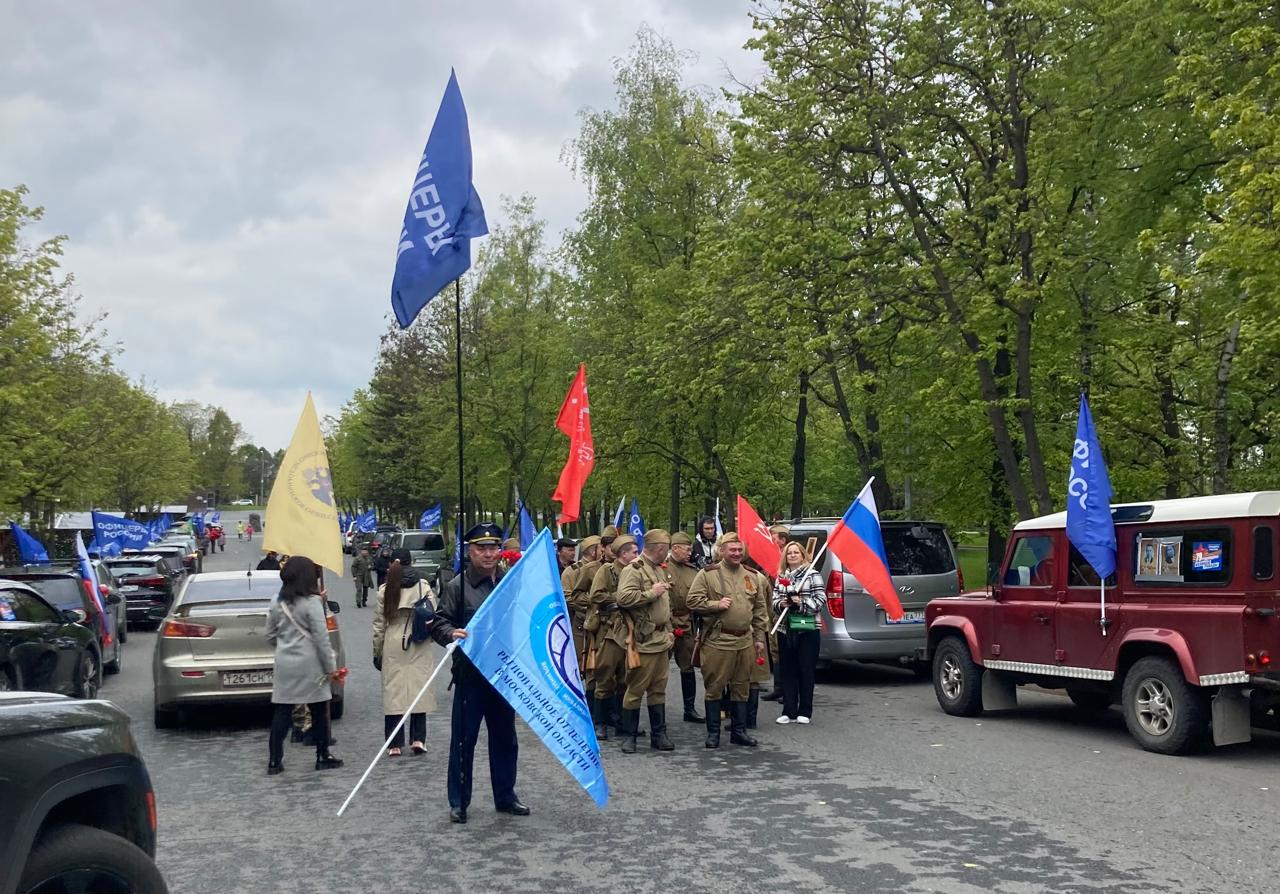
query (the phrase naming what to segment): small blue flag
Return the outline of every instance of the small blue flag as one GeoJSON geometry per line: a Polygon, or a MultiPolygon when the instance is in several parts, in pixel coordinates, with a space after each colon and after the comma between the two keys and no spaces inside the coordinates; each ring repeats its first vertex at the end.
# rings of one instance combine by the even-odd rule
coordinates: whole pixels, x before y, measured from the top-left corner
{"type": "Polygon", "coordinates": [[[220,523],[220,510],[216,510],[211,513],[210,519],[210,523],[215,524],[220,523]]]}
{"type": "Polygon", "coordinates": [[[527,550],[534,540],[535,536],[535,527],[527,508],[521,500],[520,506],[518,524],[518,534],[520,545],[522,551],[527,550]]]}
{"type": "Polygon", "coordinates": [[[442,504],[438,502],[437,504],[424,510],[419,520],[419,528],[425,530],[435,529],[441,527],[442,517],[442,504]]]}
{"type": "Polygon", "coordinates": [[[369,533],[375,531],[377,522],[376,517],[376,510],[370,509],[356,517],[357,528],[360,532],[369,533]]]}
{"type": "Polygon", "coordinates": [[[463,534],[461,516],[456,521],[456,528],[455,547],[453,559],[453,570],[455,574],[462,572],[462,540],[463,534]]]}
{"type": "Polygon", "coordinates": [[[50,560],[47,550],[41,542],[22,528],[15,522],[11,522],[11,529],[23,564],[37,565],[48,564],[50,560]]]}
{"type": "Polygon", "coordinates": [[[117,555],[123,549],[144,550],[151,541],[151,531],[146,526],[134,520],[93,511],[91,514],[95,532],[95,544],[100,555],[106,556],[117,555]]]}
{"type": "Polygon", "coordinates": [[[459,647],[487,680],[502,695],[601,808],[607,804],[609,791],[592,720],[588,711],[550,530],[542,529],[523,556],[500,581],[466,626],[468,634],[459,647]]]}
{"type": "Polygon", "coordinates": [[[450,282],[461,276],[471,265],[470,240],[488,232],[483,206],[472,184],[472,156],[467,115],[455,72],[451,74],[411,189],[398,246],[390,300],[400,326],[407,329],[425,305],[450,282]]]}
{"type": "Polygon", "coordinates": [[[633,536],[636,540],[637,548],[642,550],[644,546],[644,536],[646,529],[645,524],[639,513],[637,500],[633,497],[631,505],[630,514],[627,533],[633,536]]]}
{"type": "Polygon", "coordinates": [[[192,525],[197,536],[201,538],[205,536],[205,528],[202,514],[198,512],[192,515],[192,525]]]}
{"type": "Polygon", "coordinates": [[[1066,536],[1103,580],[1116,570],[1116,533],[1110,509],[1112,490],[1086,397],[1081,394],[1078,421],[1067,491],[1066,536]]]}

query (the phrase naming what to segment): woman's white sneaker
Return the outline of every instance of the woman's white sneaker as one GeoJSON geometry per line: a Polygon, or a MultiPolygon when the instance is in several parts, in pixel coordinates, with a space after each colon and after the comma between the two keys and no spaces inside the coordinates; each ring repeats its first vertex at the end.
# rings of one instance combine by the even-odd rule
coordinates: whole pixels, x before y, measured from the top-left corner
{"type": "Polygon", "coordinates": [[[811,722],[809,717],[805,716],[799,716],[796,721],[797,723],[804,724],[808,724],[811,722]]]}
{"type": "Polygon", "coordinates": [[[784,714],[780,716],[776,719],[775,723],[780,724],[788,724],[792,722],[790,717],[784,714]]]}

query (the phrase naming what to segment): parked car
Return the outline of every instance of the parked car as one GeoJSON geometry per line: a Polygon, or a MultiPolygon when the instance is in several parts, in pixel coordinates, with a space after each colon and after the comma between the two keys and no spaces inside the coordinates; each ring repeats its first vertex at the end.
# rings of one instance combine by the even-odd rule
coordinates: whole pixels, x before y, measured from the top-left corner
{"type": "Polygon", "coordinates": [[[1064,512],[1024,521],[1014,527],[993,591],[933,601],[927,610],[935,692],[941,708],[951,715],[974,716],[985,710],[1014,708],[1018,684],[1034,683],[1043,688],[1063,689],[1079,709],[1099,711],[1118,701],[1130,733],[1148,751],[1183,754],[1212,741],[1217,746],[1250,740],[1252,721],[1274,724],[1280,703],[1280,674],[1272,665],[1280,656],[1280,601],[1276,581],[1277,535],[1280,531],[1280,490],[1117,505],[1111,507],[1117,542],[1117,572],[1103,583],[1066,537],[1064,512]]]}
{"type": "Polygon", "coordinates": [[[447,554],[443,534],[437,530],[420,530],[416,529],[403,531],[391,534],[390,543],[393,549],[407,549],[412,555],[414,568],[418,570],[423,578],[436,584],[440,568],[446,561],[447,554]]]}
{"type": "Polygon", "coordinates": [[[243,498],[232,501],[230,505],[235,506],[249,506],[254,505],[254,501],[251,499],[243,498]]]}
{"type": "Polygon", "coordinates": [[[74,701],[58,695],[30,692],[0,692],[0,809],[0,894],[60,894],[64,892],[133,892],[137,894],[166,894],[167,888],[153,860],[156,843],[156,811],[152,784],[124,711],[105,701],[74,701]]]}
{"type": "Polygon", "coordinates": [[[194,536],[185,534],[177,535],[171,534],[166,536],[157,544],[147,549],[151,551],[158,547],[167,547],[178,546],[182,548],[185,553],[182,557],[183,566],[189,574],[201,573],[203,569],[203,556],[194,536]]]}
{"type": "Polygon", "coordinates": [[[184,574],[191,574],[192,561],[190,552],[184,544],[158,542],[150,545],[144,549],[135,551],[131,550],[126,550],[121,554],[125,556],[136,554],[144,554],[164,556],[170,560],[170,565],[184,574]]]}
{"type": "Polygon", "coordinates": [[[84,580],[77,566],[42,565],[0,570],[0,576],[10,580],[22,581],[35,589],[59,612],[78,611],[84,614],[83,624],[93,632],[106,673],[117,674],[122,668],[122,643],[119,636],[119,626],[112,626],[111,619],[118,618],[119,594],[104,593],[93,594],[91,582],[84,580]],[[99,599],[108,614],[105,618],[99,608],[99,599]]]}
{"type": "Polygon", "coordinates": [[[128,624],[133,626],[155,620],[149,615],[154,609],[161,608],[167,611],[185,575],[179,565],[175,565],[168,557],[147,553],[127,553],[122,556],[106,560],[105,564],[109,567],[119,582],[121,595],[125,598],[128,624]]]}
{"type": "MultiPolygon", "coordinates": [[[[268,703],[271,697],[275,652],[264,636],[268,610],[280,587],[278,572],[231,571],[200,574],[189,578],[170,610],[162,616],[153,659],[154,696],[154,721],[157,728],[171,728],[178,723],[180,709],[210,704],[244,702],[268,703]]],[[[345,666],[345,652],[336,615],[340,609],[338,602],[328,601],[326,614],[329,636],[340,666],[345,666]]],[[[331,715],[335,720],[343,715],[345,683],[332,683],[331,715]]]]}
{"type": "MultiPolygon", "coordinates": [[[[828,593],[827,606],[821,616],[820,662],[854,660],[905,665],[924,678],[929,672],[924,610],[930,599],[959,594],[963,585],[955,558],[954,548],[943,524],[926,521],[884,521],[880,523],[890,570],[904,610],[904,618],[893,622],[830,551],[824,552],[819,568],[828,593]]],[[[789,539],[799,542],[812,555],[822,547],[839,518],[813,518],[791,523],[789,539]]]]}
{"type": "Polygon", "coordinates": [[[0,690],[5,692],[26,689],[59,693],[84,698],[95,698],[101,685],[102,675],[101,655],[94,632],[82,623],[87,618],[83,609],[59,610],[28,584],[0,578],[0,690]]]}

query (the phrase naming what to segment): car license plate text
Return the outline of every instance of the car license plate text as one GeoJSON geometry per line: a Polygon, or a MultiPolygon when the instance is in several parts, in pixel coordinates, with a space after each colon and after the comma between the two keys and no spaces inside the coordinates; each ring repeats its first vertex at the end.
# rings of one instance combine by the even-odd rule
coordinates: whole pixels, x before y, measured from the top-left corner
{"type": "Polygon", "coordinates": [[[269,685],[273,683],[273,670],[256,670],[254,671],[228,672],[221,672],[221,683],[225,687],[269,685]]]}
{"type": "Polygon", "coordinates": [[[914,611],[905,611],[901,619],[895,620],[885,617],[885,623],[889,625],[914,624],[923,624],[925,620],[924,616],[925,614],[923,610],[916,610],[914,611]]]}

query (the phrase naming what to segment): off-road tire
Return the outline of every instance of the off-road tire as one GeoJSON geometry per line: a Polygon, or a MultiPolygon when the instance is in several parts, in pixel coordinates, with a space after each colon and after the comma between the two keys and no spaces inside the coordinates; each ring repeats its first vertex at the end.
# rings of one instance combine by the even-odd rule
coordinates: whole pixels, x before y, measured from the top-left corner
{"type": "Polygon", "coordinates": [[[1166,657],[1150,656],[1138,660],[1129,670],[1124,679],[1123,696],[1123,714],[1130,733],[1145,750],[1163,754],[1177,755],[1190,753],[1202,748],[1207,738],[1209,715],[1208,698],[1203,690],[1187,682],[1176,662],[1166,657]],[[1142,694],[1154,687],[1167,693],[1169,714],[1167,729],[1161,732],[1152,731],[1150,722],[1143,723],[1141,707],[1142,694]]]}
{"type": "Polygon", "coordinates": [[[1112,693],[1094,690],[1067,688],[1067,695],[1076,707],[1084,711],[1097,712],[1105,710],[1115,702],[1112,693]]]}
{"type": "Polygon", "coordinates": [[[977,717],[983,712],[982,693],[982,676],[985,670],[975,663],[964,640],[956,636],[947,636],[937,645],[933,659],[933,683],[937,699],[944,712],[956,716],[977,717]]]}
{"type": "MultiPolygon", "coordinates": [[[[77,824],[67,824],[54,827],[43,834],[28,858],[18,889],[21,894],[28,894],[47,884],[54,891],[60,876],[70,873],[96,873],[119,884],[121,889],[140,894],[167,894],[167,887],[159,871],[147,854],[129,840],[98,828],[77,824]]],[[[82,877],[88,884],[84,890],[99,889],[82,877]]],[[[68,890],[80,890],[74,883],[66,886],[68,890]]]]}

